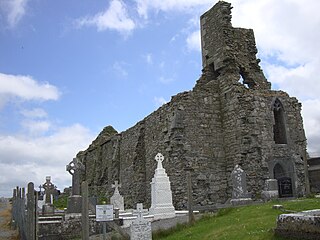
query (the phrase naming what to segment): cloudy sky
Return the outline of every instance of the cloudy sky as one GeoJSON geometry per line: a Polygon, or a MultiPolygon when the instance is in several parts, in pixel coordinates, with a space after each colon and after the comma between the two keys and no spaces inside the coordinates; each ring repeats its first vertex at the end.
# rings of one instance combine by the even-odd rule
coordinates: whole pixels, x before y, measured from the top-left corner
{"type": "MultiPolygon", "coordinates": [[[[216,0],[58,0],[0,0],[0,188],[0,196],[11,196],[12,188],[17,185],[24,186],[31,180],[37,186],[43,183],[47,175],[52,176],[52,181],[61,189],[71,184],[71,177],[65,170],[65,165],[72,160],[78,151],[86,149],[104,126],[111,125],[119,131],[125,130],[155,110],[164,103],[170,101],[171,96],[183,91],[192,89],[201,72],[201,65],[199,31],[199,16],[215,4],[216,0]]],[[[320,59],[320,0],[233,0],[233,26],[254,29],[262,66],[267,77],[272,83],[273,89],[281,89],[298,98],[303,105],[304,124],[308,140],[308,151],[314,156],[320,156],[320,77],[319,73],[320,59]]]]}

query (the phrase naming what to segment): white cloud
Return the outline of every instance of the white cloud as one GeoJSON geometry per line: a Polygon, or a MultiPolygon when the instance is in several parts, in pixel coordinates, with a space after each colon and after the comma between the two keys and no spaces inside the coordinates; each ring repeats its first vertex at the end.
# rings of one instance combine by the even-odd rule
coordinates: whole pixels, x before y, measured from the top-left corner
{"type": "Polygon", "coordinates": [[[151,53],[146,53],[148,54],[143,55],[143,57],[147,63],[148,64],[150,65],[153,64],[153,58],[151,53]]]}
{"type": "Polygon", "coordinates": [[[186,41],[188,49],[191,50],[199,51],[201,50],[201,46],[200,41],[201,43],[200,34],[200,30],[198,30],[193,32],[187,37],[186,41]]]}
{"type": "Polygon", "coordinates": [[[161,11],[186,11],[194,8],[207,7],[213,4],[212,0],[201,0],[203,1],[195,0],[136,0],[137,6],[137,10],[140,16],[146,18],[148,17],[148,13],[150,10],[161,11]]]}
{"type": "Polygon", "coordinates": [[[112,67],[114,72],[119,76],[122,77],[127,77],[128,75],[128,73],[126,69],[128,65],[127,63],[123,62],[115,62],[112,67]]]}
{"type": "Polygon", "coordinates": [[[174,81],[174,78],[166,77],[161,76],[160,78],[159,76],[159,81],[164,84],[168,84],[174,81]]]}
{"type": "Polygon", "coordinates": [[[122,33],[128,33],[132,31],[136,26],[133,20],[129,17],[126,9],[126,5],[120,0],[112,0],[109,7],[106,11],[98,13],[94,16],[89,17],[85,17],[77,20],[76,23],[78,27],[89,26],[96,26],[98,31],[110,30],[114,30],[118,31],[122,33]]]}
{"type": "Polygon", "coordinates": [[[159,107],[167,103],[167,101],[162,97],[154,97],[154,102],[156,107],[159,107]]]}
{"type": "Polygon", "coordinates": [[[30,134],[34,136],[35,135],[43,134],[47,132],[50,128],[51,127],[51,123],[48,121],[43,120],[39,121],[40,120],[34,120],[26,119],[21,122],[21,124],[25,130],[27,130],[29,133],[30,134]]]}
{"type": "Polygon", "coordinates": [[[316,99],[314,100],[307,100],[302,102],[302,112],[304,119],[304,123],[306,134],[308,137],[307,139],[308,143],[308,149],[310,154],[314,156],[320,156],[320,150],[319,146],[320,140],[320,110],[319,112],[320,106],[320,99],[316,99]]]}
{"type": "Polygon", "coordinates": [[[2,0],[4,1],[0,1],[0,11],[4,14],[6,15],[9,28],[14,28],[19,22],[26,13],[26,8],[28,0],[2,0]]]}
{"type": "Polygon", "coordinates": [[[24,117],[31,118],[44,118],[48,116],[47,112],[43,109],[39,108],[33,108],[32,110],[28,110],[26,109],[21,111],[21,113],[24,117]]]}
{"type": "Polygon", "coordinates": [[[62,128],[58,128],[55,132],[48,136],[42,136],[36,137],[30,136],[0,135],[0,176],[3,176],[0,179],[0,196],[10,196],[10,189],[18,185],[24,184],[24,187],[29,181],[33,181],[37,186],[45,181],[45,176],[49,175],[52,176],[52,180],[60,189],[71,184],[71,177],[65,170],[65,166],[79,151],[79,150],[87,148],[94,137],[90,131],[79,124],[75,124],[71,126],[62,128]]]}
{"type": "Polygon", "coordinates": [[[0,73],[0,97],[1,105],[5,104],[5,102],[13,98],[17,98],[24,101],[29,100],[38,100],[42,101],[47,100],[56,100],[60,97],[60,93],[56,87],[47,83],[40,83],[35,80],[30,76],[15,75],[11,75],[0,73]]]}

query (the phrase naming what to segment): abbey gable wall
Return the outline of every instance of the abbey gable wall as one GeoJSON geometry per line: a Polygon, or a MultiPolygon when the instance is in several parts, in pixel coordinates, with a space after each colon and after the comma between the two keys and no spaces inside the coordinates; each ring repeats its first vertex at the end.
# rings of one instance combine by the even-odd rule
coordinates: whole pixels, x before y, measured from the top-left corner
{"type": "Polygon", "coordinates": [[[201,16],[201,27],[203,71],[193,90],[173,96],[170,101],[126,131],[118,133],[110,126],[105,128],[87,150],[79,152],[77,156],[86,168],[85,178],[88,180],[92,195],[107,190],[110,197],[113,191],[110,185],[117,180],[123,185],[120,191],[124,198],[126,207],[131,207],[140,202],[149,207],[151,199],[151,188],[150,184],[156,165],[154,158],[159,151],[166,157],[163,164],[170,179],[175,209],[187,208],[187,199],[186,167],[192,167],[192,186],[195,205],[212,205],[218,203],[225,203],[231,196],[232,189],[230,175],[235,165],[239,164],[246,173],[248,190],[255,199],[259,198],[266,179],[275,178],[279,181],[285,179],[292,182],[292,196],[304,195],[305,181],[304,170],[306,159],[306,141],[301,114],[301,105],[296,98],[291,97],[285,92],[272,90],[259,65],[260,60],[256,58],[257,49],[252,29],[233,28],[231,24],[231,5],[220,0],[214,7],[201,16]]]}

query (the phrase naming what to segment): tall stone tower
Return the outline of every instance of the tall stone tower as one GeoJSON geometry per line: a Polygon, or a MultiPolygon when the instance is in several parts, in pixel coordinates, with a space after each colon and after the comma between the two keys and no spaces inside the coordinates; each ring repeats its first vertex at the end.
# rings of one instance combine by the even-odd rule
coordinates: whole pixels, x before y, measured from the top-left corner
{"type": "Polygon", "coordinates": [[[271,90],[271,85],[266,79],[259,65],[253,31],[249,29],[233,28],[231,24],[231,4],[220,1],[201,17],[201,26],[203,73],[192,90],[175,95],[170,102],[164,105],[129,129],[117,134],[112,127],[106,127],[93,143],[86,151],[81,152],[76,156],[86,165],[86,176],[93,194],[97,194],[108,185],[110,197],[112,193],[111,184],[116,180],[122,184],[122,194],[126,200],[125,207],[133,207],[138,201],[150,206],[151,190],[150,183],[156,166],[153,160],[156,153],[161,152],[167,160],[164,165],[170,179],[174,205],[176,209],[186,208],[187,198],[186,168],[193,168],[192,181],[194,201],[195,205],[210,205],[226,202],[231,196],[232,185],[230,175],[235,165],[240,165],[247,175],[247,189],[256,200],[264,189],[264,181],[270,178],[276,178],[281,186],[285,186],[280,193],[280,197],[304,195],[305,189],[304,169],[306,161],[306,142],[301,115],[301,104],[294,98],[282,91],[271,90]]]}

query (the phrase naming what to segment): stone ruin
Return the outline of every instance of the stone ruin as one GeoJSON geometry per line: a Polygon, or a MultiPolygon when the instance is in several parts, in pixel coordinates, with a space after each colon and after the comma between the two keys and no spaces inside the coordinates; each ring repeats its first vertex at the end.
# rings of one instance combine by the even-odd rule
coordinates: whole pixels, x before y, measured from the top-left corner
{"type": "MultiPolygon", "coordinates": [[[[246,174],[247,191],[251,194],[252,199],[260,198],[267,179],[277,179],[279,186],[279,197],[301,196],[305,194],[306,141],[301,114],[301,105],[297,99],[280,90],[272,90],[271,87],[259,65],[260,60],[256,58],[257,50],[253,30],[231,27],[231,4],[220,0],[209,10],[201,16],[202,74],[192,90],[174,95],[170,102],[164,105],[129,129],[120,133],[116,132],[111,126],[106,127],[86,150],[78,153],[77,158],[86,166],[83,178],[88,181],[91,193],[98,196],[101,189],[112,184],[115,178],[122,184],[121,192],[125,199],[126,208],[133,208],[136,203],[143,203],[147,206],[151,206],[151,182],[156,165],[152,156],[161,151],[167,160],[164,165],[171,182],[171,188],[173,196],[173,204],[176,209],[185,209],[187,205],[187,177],[186,167],[193,166],[192,179],[193,201],[195,205],[211,205],[223,203],[232,198],[232,184],[231,173],[236,165],[240,165],[246,174]]],[[[113,195],[112,188],[107,195],[113,195]]]]}

